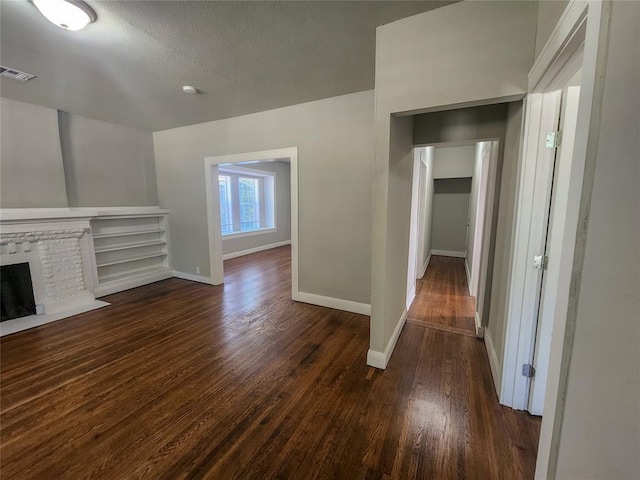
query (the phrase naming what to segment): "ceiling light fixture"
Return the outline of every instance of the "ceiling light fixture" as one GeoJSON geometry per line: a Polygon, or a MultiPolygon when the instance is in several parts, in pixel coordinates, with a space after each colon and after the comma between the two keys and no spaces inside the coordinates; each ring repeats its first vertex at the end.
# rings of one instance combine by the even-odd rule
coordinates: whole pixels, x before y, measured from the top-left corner
{"type": "Polygon", "coordinates": [[[96,14],[87,4],[80,0],[32,0],[33,3],[43,15],[51,22],[60,27],[67,30],[80,30],[90,23],[94,22],[97,18],[96,14]]]}
{"type": "Polygon", "coordinates": [[[186,85],[182,87],[182,91],[185,93],[190,94],[197,94],[198,92],[198,91],[195,87],[187,85],[186,85]]]}

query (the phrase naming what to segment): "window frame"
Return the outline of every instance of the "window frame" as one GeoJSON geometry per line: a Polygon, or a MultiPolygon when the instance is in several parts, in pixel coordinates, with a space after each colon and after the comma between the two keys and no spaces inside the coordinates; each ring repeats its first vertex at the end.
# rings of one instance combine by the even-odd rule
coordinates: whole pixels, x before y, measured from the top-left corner
{"type": "Polygon", "coordinates": [[[230,193],[231,213],[233,225],[233,231],[229,233],[222,233],[222,221],[221,224],[221,234],[224,239],[230,239],[277,232],[277,210],[276,206],[277,184],[276,172],[266,171],[262,170],[231,165],[219,165],[219,178],[223,176],[230,177],[230,193]],[[259,215],[261,227],[253,230],[239,230],[240,226],[240,209],[239,182],[241,178],[245,178],[254,180],[258,180],[258,184],[259,198],[258,202],[260,210],[259,215]]]}

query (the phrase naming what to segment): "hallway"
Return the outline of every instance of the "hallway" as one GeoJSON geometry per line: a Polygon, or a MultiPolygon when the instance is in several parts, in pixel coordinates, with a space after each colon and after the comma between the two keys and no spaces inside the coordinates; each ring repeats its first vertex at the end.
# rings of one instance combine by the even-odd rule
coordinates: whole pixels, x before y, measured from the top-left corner
{"type": "Polygon", "coordinates": [[[466,335],[475,336],[474,312],[475,302],[474,298],[470,296],[465,271],[465,261],[461,258],[438,256],[432,256],[426,272],[423,278],[416,281],[416,296],[408,312],[407,321],[431,328],[448,332],[466,335]]]}

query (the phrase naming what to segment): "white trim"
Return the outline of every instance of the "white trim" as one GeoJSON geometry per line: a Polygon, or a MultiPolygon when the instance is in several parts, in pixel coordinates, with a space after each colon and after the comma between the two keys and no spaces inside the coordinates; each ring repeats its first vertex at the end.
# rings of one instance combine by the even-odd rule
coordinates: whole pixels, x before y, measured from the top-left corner
{"type": "Polygon", "coordinates": [[[420,189],[421,179],[421,170],[423,149],[416,147],[413,151],[413,157],[411,175],[411,193],[410,216],[409,241],[408,249],[407,266],[406,308],[409,309],[412,302],[415,297],[416,287],[417,271],[419,266],[418,247],[419,227],[420,223],[419,218],[419,199],[421,195],[420,189]]]}
{"type": "Polygon", "coordinates": [[[97,287],[95,291],[95,297],[101,297],[126,290],[174,277],[173,276],[173,271],[169,269],[165,268],[158,271],[129,277],[123,280],[107,282],[97,287]]]}
{"type": "Polygon", "coordinates": [[[223,260],[227,260],[251,254],[291,244],[290,240],[283,241],[264,245],[249,249],[239,251],[226,254],[223,255],[223,260]]]}
{"type": "Polygon", "coordinates": [[[546,237],[555,150],[545,148],[545,140],[546,132],[555,131],[558,127],[560,103],[560,92],[528,95],[527,102],[523,154],[518,190],[517,209],[514,250],[510,266],[511,280],[507,310],[507,328],[503,363],[504,367],[500,393],[500,403],[518,410],[526,410],[529,380],[520,374],[518,366],[532,362],[535,328],[542,276],[541,271],[534,268],[532,262],[534,255],[543,254],[546,237]]]}
{"type": "Polygon", "coordinates": [[[231,164],[225,164],[223,165],[219,165],[219,169],[222,173],[241,174],[246,174],[246,176],[267,177],[276,177],[276,172],[272,171],[268,171],[257,169],[242,167],[231,164]]]}
{"type": "Polygon", "coordinates": [[[412,289],[407,296],[406,303],[406,309],[408,310],[413,302],[416,296],[416,288],[415,283],[412,289]]]}
{"type": "Polygon", "coordinates": [[[50,314],[38,315],[32,315],[5,321],[0,324],[0,337],[43,325],[49,323],[63,319],[110,305],[109,303],[96,300],[89,304],[50,314]]]}
{"type": "Polygon", "coordinates": [[[212,279],[209,277],[182,272],[174,270],[172,271],[173,277],[205,284],[214,285],[212,279]]]}
{"type": "Polygon", "coordinates": [[[236,232],[228,234],[222,234],[222,240],[231,240],[233,239],[254,236],[263,234],[276,233],[278,228],[267,227],[269,228],[264,228],[260,229],[243,232],[236,232]]]}
{"type": "Polygon", "coordinates": [[[471,276],[467,260],[465,257],[465,261],[464,263],[465,267],[465,271],[467,280],[468,291],[470,296],[472,296],[471,287],[471,276]]]}
{"type": "Polygon", "coordinates": [[[367,316],[371,316],[371,305],[338,298],[323,296],[315,294],[303,292],[298,292],[293,296],[293,300],[300,302],[326,307],[349,312],[367,316]]]}
{"type": "Polygon", "coordinates": [[[484,338],[485,333],[485,329],[482,325],[480,314],[476,311],[474,316],[475,320],[475,327],[476,337],[479,338],[484,338]]]}
{"type": "Polygon", "coordinates": [[[461,258],[466,258],[466,253],[463,251],[456,251],[440,250],[432,249],[430,255],[439,256],[443,256],[461,258]]]}
{"type": "Polygon", "coordinates": [[[484,334],[484,340],[485,346],[487,353],[491,371],[492,377],[496,391],[499,392],[500,384],[502,376],[501,368],[492,338],[490,332],[490,330],[486,330],[484,334]]]}
{"type": "MultiPolygon", "coordinates": [[[[212,180],[218,176],[218,165],[243,162],[275,161],[288,158],[290,165],[291,205],[291,242],[292,248],[291,259],[292,281],[292,299],[296,296],[298,292],[298,208],[298,151],[297,147],[286,148],[208,157],[204,158],[207,219],[211,278],[214,285],[221,285],[224,281],[223,248],[220,221],[219,195],[214,194],[214,184],[212,180]]],[[[217,190],[217,181],[215,185],[217,190]]]]}
{"type": "Polygon", "coordinates": [[[390,339],[385,349],[384,353],[369,349],[367,356],[367,363],[369,366],[384,370],[388,364],[402,330],[406,322],[408,311],[405,309],[402,314],[390,339]]]}
{"type": "MultiPolygon", "coordinates": [[[[535,478],[556,478],[559,446],[564,413],[570,364],[577,319],[577,304],[580,293],[580,282],[585,245],[588,211],[598,146],[606,67],[606,59],[613,2],[588,2],[588,15],[583,57],[581,89],[579,102],[569,188],[569,208],[566,213],[563,236],[566,243],[563,249],[561,261],[572,271],[564,329],[556,320],[551,342],[551,364],[553,368],[548,374],[543,416],[540,433],[535,478]]],[[[562,68],[568,69],[569,60],[562,68]]]]}
{"type": "Polygon", "coordinates": [[[422,270],[421,274],[419,278],[423,278],[429,265],[431,259],[432,253],[432,251],[430,251],[424,264],[422,268],[422,270]]]}
{"type": "Polygon", "coordinates": [[[367,365],[371,367],[377,368],[383,370],[386,368],[387,362],[384,353],[376,351],[369,349],[367,353],[367,365]]]}

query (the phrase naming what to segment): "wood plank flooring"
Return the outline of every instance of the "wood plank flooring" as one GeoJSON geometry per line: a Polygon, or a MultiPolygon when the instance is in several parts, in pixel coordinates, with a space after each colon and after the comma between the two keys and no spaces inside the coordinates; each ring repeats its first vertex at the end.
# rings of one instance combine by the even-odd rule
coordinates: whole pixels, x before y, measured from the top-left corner
{"type": "Polygon", "coordinates": [[[475,336],[475,299],[469,293],[464,263],[464,259],[451,257],[437,256],[432,256],[424,277],[416,281],[416,296],[408,312],[407,318],[409,322],[415,323],[432,328],[465,335],[475,336]]]}
{"type": "Polygon", "coordinates": [[[527,414],[499,406],[496,400],[483,343],[476,339],[407,323],[388,367],[384,372],[365,366],[369,337],[368,317],[290,301],[290,248],[284,247],[225,262],[226,284],[218,288],[175,278],[110,296],[111,306],[1,338],[0,465],[2,479],[299,479],[441,479],[448,478],[507,479],[532,478],[540,422],[527,414]]]}

